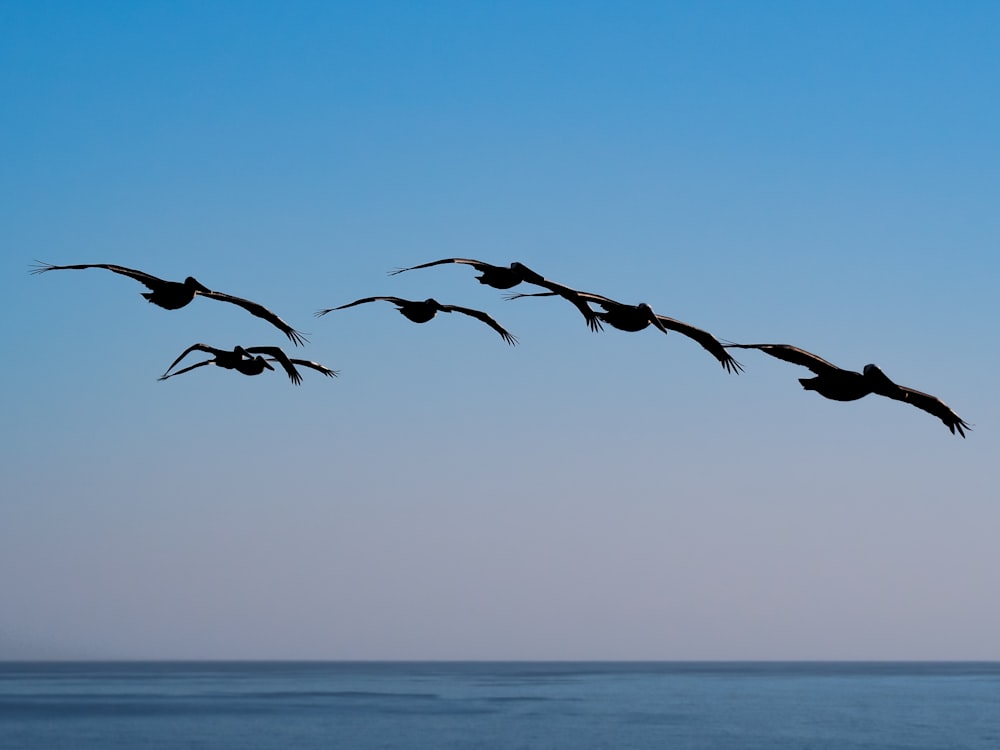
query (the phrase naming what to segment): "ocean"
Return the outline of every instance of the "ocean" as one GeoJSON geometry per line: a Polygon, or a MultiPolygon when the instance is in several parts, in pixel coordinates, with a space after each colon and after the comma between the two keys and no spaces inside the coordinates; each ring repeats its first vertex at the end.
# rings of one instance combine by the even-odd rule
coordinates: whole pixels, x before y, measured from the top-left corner
{"type": "Polygon", "coordinates": [[[222,750],[345,748],[356,750],[399,748],[418,750],[612,749],[825,750],[881,749],[940,750],[1000,749],[1000,663],[817,662],[0,662],[0,750],[90,750],[188,748],[222,750]]]}

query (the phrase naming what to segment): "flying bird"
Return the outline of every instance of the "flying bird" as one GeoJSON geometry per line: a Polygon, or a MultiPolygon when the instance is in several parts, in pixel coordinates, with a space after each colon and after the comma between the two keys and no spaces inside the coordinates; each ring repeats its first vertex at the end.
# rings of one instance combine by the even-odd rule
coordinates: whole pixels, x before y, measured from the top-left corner
{"type": "MultiPolygon", "coordinates": [[[[575,292],[586,303],[592,303],[601,307],[604,311],[595,313],[600,320],[619,330],[630,332],[638,332],[652,325],[665,334],[672,330],[694,340],[717,359],[727,372],[738,374],[744,368],[726,350],[723,344],[710,333],[687,323],[655,313],[648,303],[632,305],[618,302],[604,296],[585,292],[575,292]]],[[[551,296],[551,293],[507,295],[507,299],[514,299],[531,296],[551,296]]]]}
{"type": "Polygon", "coordinates": [[[547,279],[520,262],[514,262],[507,266],[499,266],[472,259],[458,258],[448,258],[405,268],[398,268],[388,273],[394,275],[407,271],[450,263],[470,265],[481,274],[475,278],[482,284],[501,290],[513,288],[523,282],[548,289],[551,294],[560,296],[569,301],[579,310],[586,320],[589,327],[595,332],[601,330],[601,323],[594,311],[580,298],[575,290],[547,279]]]}
{"type": "Polygon", "coordinates": [[[880,368],[873,364],[865,365],[862,372],[841,369],[816,355],[791,345],[783,344],[727,344],[727,348],[757,349],[779,359],[808,368],[816,377],[798,379],[804,389],[815,391],[826,398],[838,401],[853,401],[873,394],[908,403],[939,418],[951,431],[965,437],[965,430],[971,430],[970,425],[963,420],[943,402],[934,396],[897,384],[888,378],[880,368]]]}
{"type": "Polygon", "coordinates": [[[485,323],[499,333],[508,344],[513,345],[517,343],[517,339],[486,313],[478,310],[452,305],[444,305],[431,298],[421,301],[408,300],[392,296],[377,296],[362,299],[337,307],[320,310],[315,313],[317,318],[335,310],[339,310],[366,303],[377,301],[387,301],[396,305],[399,312],[414,323],[425,323],[431,320],[439,312],[458,312],[475,318],[485,323]]]}
{"type": "Polygon", "coordinates": [[[265,369],[274,370],[270,363],[277,362],[282,366],[292,383],[296,385],[301,384],[302,377],[294,365],[305,366],[316,370],[328,377],[337,376],[337,372],[315,362],[299,359],[290,358],[278,347],[269,346],[247,347],[237,346],[232,350],[223,350],[201,343],[196,343],[189,347],[177,357],[158,380],[164,380],[170,377],[188,372],[199,367],[212,364],[225,369],[234,369],[245,375],[252,376],[261,374],[265,369]],[[172,373],[170,371],[188,355],[194,351],[201,351],[212,355],[212,359],[205,360],[172,373]]]}
{"type": "Polygon", "coordinates": [[[294,329],[274,313],[257,303],[242,298],[208,289],[193,277],[189,276],[182,282],[167,281],[141,271],[111,264],[88,264],[60,266],[36,261],[31,273],[38,274],[54,270],[101,268],[123,275],[138,281],[152,291],[141,293],[149,302],[168,310],[174,310],[186,306],[199,295],[213,299],[238,305],[252,314],[267,321],[279,329],[296,345],[303,345],[307,340],[304,335],[294,329]]]}

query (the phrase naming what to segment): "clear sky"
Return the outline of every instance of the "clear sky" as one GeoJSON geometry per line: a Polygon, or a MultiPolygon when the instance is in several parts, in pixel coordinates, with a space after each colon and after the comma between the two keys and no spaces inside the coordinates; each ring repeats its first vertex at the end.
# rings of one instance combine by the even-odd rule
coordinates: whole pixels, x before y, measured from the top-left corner
{"type": "Polygon", "coordinates": [[[1000,659],[1000,492],[997,488],[1000,293],[1000,5],[993,2],[575,2],[8,2],[0,6],[0,204],[4,368],[0,441],[0,658],[751,659],[1000,659]],[[445,265],[388,277],[391,269],[453,256],[528,265],[553,280],[685,320],[729,341],[793,343],[851,370],[875,361],[896,381],[939,396],[974,427],[963,441],[928,413],[879,397],[837,404],[799,387],[808,371],[752,350],[738,353],[746,372],[730,376],[691,340],[654,331],[593,333],[562,299],[505,300],[465,266],[445,265]],[[261,302],[311,338],[297,354],[341,371],[335,380],[307,371],[299,388],[278,372],[252,378],[210,366],[161,383],[156,378],[190,343],[292,346],[278,331],[234,306],[202,298],[172,313],[144,302],[140,283],[100,269],[28,274],[35,258],[57,264],[114,263],[177,281],[192,274],[208,287],[261,302]],[[312,312],[376,294],[436,300],[486,310],[521,340],[514,348],[473,318],[447,314],[418,326],[380,302],[313,318],[312,312]]]}

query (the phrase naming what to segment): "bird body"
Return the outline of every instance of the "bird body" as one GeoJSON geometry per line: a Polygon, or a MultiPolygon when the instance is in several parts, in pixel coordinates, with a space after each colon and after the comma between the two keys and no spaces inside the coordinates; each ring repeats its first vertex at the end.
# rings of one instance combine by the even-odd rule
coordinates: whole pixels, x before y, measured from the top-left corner
{"type": "Polygon", "coordinates": [[[406,268],[397,268],[388,275],[395,275],[407,271],[430,267],[448,263],[470,265],[481,274],[475,278],[482,284],[498,289],[505,290],[520,284],[524,279],[515,266],[520,265],[513,262],[510,267],[498,266],[473,259],[459,258],[447,258],[406,268]]]}
{"type": "Polygon", "coordinates": [[[175,359],[159,379],[164,380],[170,377],[188,372],[198,367],[213,364],[224,369],[235,369],[247,375],[258,375],[266,369],[274,369],[260,356],[255,357],[240,345],[231,350],[220,349],[201,343],[197,343],[190,346],[175,359]],[[194,351],[201,351],[212,355],[212,359],[200,362],[173,373],[169,372],[188,355],[194,351]]]}
{"type": "Polygon", "coordinates": [[[205,293],[210,291],[194,278],[189,276],[182,283],[166,281],[154,287],[154,291],[141,293],[143,297],[149,302],[168,310],[180,309],[190,303],[198,293],[205,293]]]}
{"type": "Polygon", "coordinates": [[[513,262],[508,266],[499,266],[472,259],[458,258],[447,258],[406,268],[399,268],[389,273],[394,275],[407,271],[448,263],[467,264],[479,271],[480,275],[476,277],[480,283],[501,290],[513,288],[523,282],[528,283],[548,289],[550,294],[560,296],[574,304],[584,317],[592,331],[601,331],[600,321],[597,316],[577,294],[575,290],[547,279],[520,262],[513,262]]]}
{"type": "Polygon", "coordinates": [[[202,366],[212,364],[225,369],[234,369],[245,375],[252,376],[261,374],[265,369],[272,370],[271,362],[278,362],[285,371],[292,383],[296,385],[301,384],[301,376],[295,365],[305,366],[316,370],[329,377],[337,376],[337,372],[318,363],[300,359],[291,359],[279,347],[269,346],[246,347],[238,346],[231,350],[219,349],[200,342],[189,347],[176,358],[159,379],[164,380],[175,375],[180,375],[202,366]],[[172,373],[169,371],[193,351],[202,351],[212,355],[212,359],[203,361],[172,373]]]}
{"type": "MultiPolygon", "coordinates": [[[[634,305],[621,303],[601,295],[574,290],[574,295],[584,302],[598,305],[603,309],[595,313],[601,322],[606,323],[619,330],[630,332],[637,332],[643,330],[652,324],[664,333],[668,332],[657,319],[656,315],[647,303],[641,303],[634,305]]],[[[507,299],[511,300],[523,297],[530,297],[553,296],[556,292],[545,292],[543,293],[527,293],[508,295],[507,299]]]]}
{"type": "Polygon", "coordinates": [[[854,401],[871,394],[878,395],[908,403],[939,418],[953,434],[957,433],[964,438],[966,430],[971,430],[970,426],[937,397],[895,383],[876,365],[867,363],[861,372],[842,369],[812,353],[788,344],[727,344],[727,348],[757,349],[779,359],[808,368],[816,376],[811,378],[800,378],[799,382],[805,390],[815,391],[825,398],[838,401],[854,401]]]}
{"type": "MultiPolygon", "coordinates": [[[[274,369],[264,357],[257,355],[241,360],[232,368],[247,376],[255,376],[261,374],[265,369],[274,371],[274,369]]],[[[291,378],[293,383],[297,385],[301,384],[301,377],[296,373],[296,378],[291,378]]]]}
{"type": "Polygon", "coordinates": [[[149,302],[167,310],[177,310],[191,303],[199,295],[240,306],[255,316],[264,319],[279,329],[296,345],[301,345],[306,342],[306,338],[271,311],[259,304],[242,298],[208,289],[193,277],[189,275],[183,282],[167,281],[138,270],[111,264],[86,264],[59,266],[37,261],[31,273],[38,274],[54,270],[75,270],[91,268],[102,268],[138,281],[152,291],[140,293],[149,302]]]}
{"type": "Polygon", "coordinates": [[[603,313],[599,312],[598,315],[602,321],[619,330],[630,332],[637,332],[645,329],[651,324],[666,334],[667,330],[663,326],[650,306],[646,303],[640,303],[633,305],[618,302],[596,295],[586,293],[582,296],[589,301],[593,301],[604,309],[603,313]]]}
{"type": "Polygon", "coordinates": [[[432,298],[424,300],[410,300],[392,296],[376,296],[362,299],[337,307],[320,310],[315,313],[317,317],[325,315],[330,312],[347,308],[358,305],[376,301],[386,301],[391,302],[397,306],[397,310],[405,317],[415,323],[426,323],[435,317],[438,312],[458,312],[475,318],[485,323],[498,332],[508,344],[513,345],[517,343],[517,339],[486,313],[478,310],[459,306],[442,304],[432,298]]]}
{"type": "MultiPolygon", "coordinates": [[[[648,303],[625,304],[600,295],[586,292],[574,292],[584,303],[595,304],[604,310],[596,312],[600,321],[625,332],[638,332],[652,325],[665,334],[671,329],[694,340],[715,357],[727,372],[738,374],[744,368],[726,350],[722,343],[709,332],[678,320],[656,314],[648,303]]],[[[513,299],[530,296],[552,296],[551,292],[509,295],[507,299],[513,299]]]]}

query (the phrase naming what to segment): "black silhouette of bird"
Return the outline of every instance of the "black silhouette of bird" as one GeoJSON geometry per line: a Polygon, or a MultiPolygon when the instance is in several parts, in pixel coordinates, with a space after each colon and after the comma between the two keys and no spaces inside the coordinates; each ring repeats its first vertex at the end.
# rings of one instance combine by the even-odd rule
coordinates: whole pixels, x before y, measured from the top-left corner
{"type": "Polygon", "coordinates": [[[267,346],[247,347],[237,346],[232,350],[223,350],[201,343],[196,343],[188,348],[173,361],[159,380],[164,380],[190,371],[199,367],[211,364],[227,369],[233,369],[249,376],[260,375],[265,369],[274,370],[269,362],[278,362],[283,368],[293,384],[300,385],[302,378],[295,365],[305,366],[316,370],[328,377],[335,377],[338,373],[318,363],[306,360],[289,358],[279,347],[267,346]],[[212,355],[212,359],[202,361],[173,373],[169,372],[192,351],[202,351],[212,355]]]}
{"type": "MultiPolygon", "coordinates": [[[[665,334],[672,330],[694,340],[715,357],[726,371],[737,374],[743,370],[743,366],[727,352],[723,344],[710,333],[687,323],[655,313],[648,303],[632,305],[618,302],[604,296],[586,292],[576,292],[580,299],[588,303],[598,304],[604,311],[596,313],[600,320],[619,330],[630,332],[638,332],[652,325],[665,334]]],[[[531,296],[551,296],[551,293],[507,295],[507,299],[514,299],[531,296]]]]}
{"type": "Polygon", "coordinates": [[[970,426],[937,397],[897,384],[888,378],[880,368],[873,364],[865,365],[862,372],[841,369],[816,355],[789,344],[726,344],[727,348],[757,349],[779,359],[808,368],[816,377],[798,379],[804,389],[815,391],[826,398],[838,401],[853,401],[873,394],[908,403],[939,418],[951,431],[965,437],[965,430],[971,430],[970,426]]]}
{"type": "Polygon", "coordinates": [[[456,258],[447,258],[406,268],[398,268],[388,273],[394,275],[408,271],[449,263],[470,265],[481,274],[476,277],[480,283],[497,289],[504,290],[512,288],[523,282],[548,289],[551,294],[560,296],[569,301],[581,312],[590,328],[595,332],[601,330],[601,323],[594,311],[579,297],[576,290],[545,278],[520,262],[513,262],[508,266],[498,266],[474,259],[456,258]]]}
{"type": "Polygon", "coordinates": [[[31,273],[38,274],[54,270],[101,268],[126,276],[138,281],[152,291],[141,293],[149,302],[168,310],[174,310],[186,306],[198,295],[238,305],[252,314],[267,321],[279,329],[296,345],[301,345],[307,341],[304,335],[294,329],[274,313],[259,304],[242,298],[209,289],[189,275],[183,282],[167,281],[141,271],[111,264],[87,264],[59,266],[37,261],[31,273]]]}
{"type": "Polygon", "coordinates": [[[377,301],[387,301],[396,305],[400,313],[410,320],[416,323],[425,323],[431,320],[439,312],[458,312],[475,318],[485,323],[499,333],[508,344],[513,345],[517,343],[517,339],[486,313],[478,310],[452,305],[441,304],[432,298],[421,301],[409,300],[392,296],[378,296],[365,298],[337,307],[320,310],[315,313],[317,318],[335,310],[339,310],[366,303],[377,301]]]}

